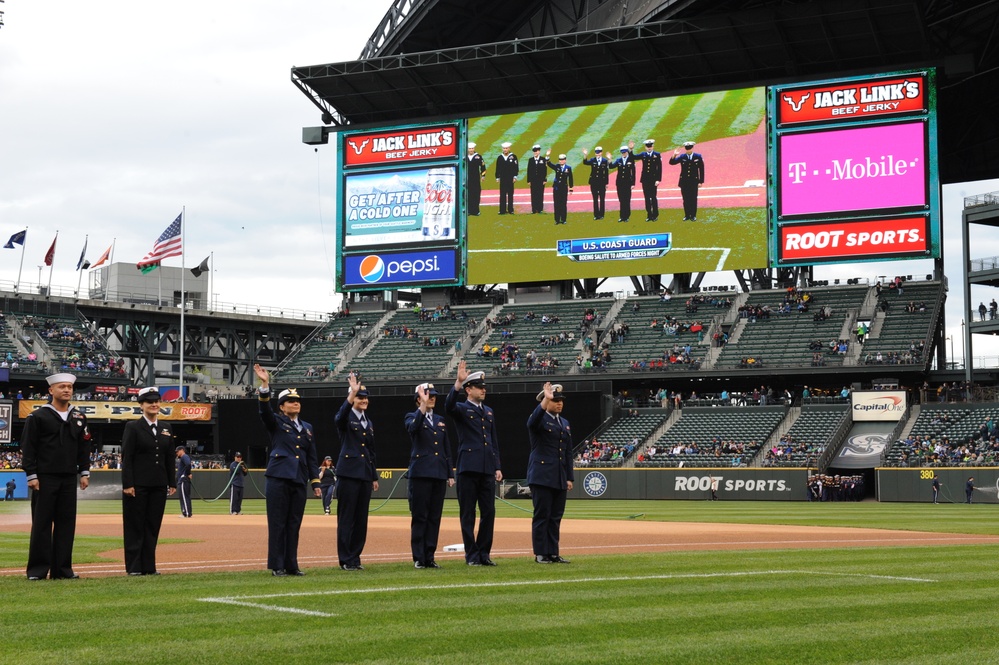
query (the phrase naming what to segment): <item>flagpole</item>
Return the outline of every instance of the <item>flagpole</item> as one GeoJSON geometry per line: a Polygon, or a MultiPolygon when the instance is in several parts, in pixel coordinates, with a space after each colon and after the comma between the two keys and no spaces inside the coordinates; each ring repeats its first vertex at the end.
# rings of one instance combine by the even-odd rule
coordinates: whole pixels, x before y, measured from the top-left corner
{"type": "Polygon", "coordinates": [[[112,265],[113,267],[113,260],[114,250],[116,239],[114,237],[111,250],[109,263],[107,267],[108,277],[105,281],[104,288],[104,295],[103,300],[107,302],[108,294],[108,286],[110,282],[111,270],[112,265]]]}
{"type": "Polygon", "coordinates": [[[53,254],[52,261],[50,265],[50,274],[47,288],[46,292],[48,296],[51,296],[51,284],[54,267],[55,252],[54,250],[57,240],[59,231],[57,230],[55,238],[53,242],[53,254]]]}
{"type": "Polygon", "coordinates": [[[183,402],[185,382],[183,365],[184,361],[185,333],[185,320],[186,298],[184,290],[185,258],[186,248],[184,238],[184,233],[186,217],[186,206],[182,207],[180,232],[181,240],[181,256],[182,260],[181,271],[181,289],[180,340],[179,364],[180,396],[183,402]]]}
{"type": "Polygon", "coordinates": [[[80,296],[80,288],[82,280],[82,275],[84,268],[82,267],[85,260],[85,255],[89,237],[88,233],[85,237],[85,244],[83,252],[80,263],[77,268],[79,273],[78,278],[78,284],[76,292],[76,297],[79,298],[80,296]]]}
{"type": "Polygon", "coordinates": [[[25,230],[25,241],[21,243],[22,247],[22,254],[20,262],[18,278],[17,283],[15,287],[15,292],[19,292],[19,287],[22,274],[23,267],[23,263],[25,251],[26,239],[26,232],[28,228],[26,225],[25,230]]]}
{"type": "MultiPolygon", "coordinates": [[[[161,270],[157,272],[158,276],[158,282],[157,305],[162,307],[162,294],[161,296],[162,288],[162,272],[161,270]]],[[[161,261],[157,263],[158,268],[162,268],[162,264],[161,261]]]]}
{"type": "Polygon", "coordinates": [[[213,274],[214,270],[213,251],[211,251],[209,259],[210,266],[209,273],[209,298],[208,300],[211,310],[215,309],[214,297],[213,288],[213,274]]]}

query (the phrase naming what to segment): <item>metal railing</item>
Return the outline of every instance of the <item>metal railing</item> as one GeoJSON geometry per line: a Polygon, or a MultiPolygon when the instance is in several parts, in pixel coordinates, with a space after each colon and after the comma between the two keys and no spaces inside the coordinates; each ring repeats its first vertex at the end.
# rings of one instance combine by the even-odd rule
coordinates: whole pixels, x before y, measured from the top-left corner
{"type": "MultiPolygon", "coordinates": [[[[52,297],[74,300],[88,300],[93,302],[141,304],[157,306],[156,297],[146,293],[132,293],[118,290],[113,294],[114,298],[105,300],[98,294],[84,287],[78,291],[72,288],[55,285],[51,287],[22,280],[20,284],[10,280],[0,280],[0,292],[8,292],[38,298],[52,297]]],[[[329,322],[333,315],[329,312],[325,312],[214,300],[209,302],[199,302],[197,308],[189,301],[186,311],[206,312],[211,315],[222,314],[246,315],[321,322],[329,322]]],[[[165,306],[172,301],[172,296],[163,300],[165,306]]]]}
{"type": "Polygon", "coordinates": [[[999,192],[992,192],[966,197],[964,199],[964,207],[967,208],[989,205],[999,205],[999,192]]]}

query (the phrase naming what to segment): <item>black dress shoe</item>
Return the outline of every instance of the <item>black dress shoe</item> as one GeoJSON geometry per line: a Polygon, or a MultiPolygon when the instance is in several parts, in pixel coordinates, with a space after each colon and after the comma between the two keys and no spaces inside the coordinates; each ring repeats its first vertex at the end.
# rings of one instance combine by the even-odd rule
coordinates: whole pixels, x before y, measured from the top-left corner
{"type": "Polygon", "coordinates": [[[141,576],[144,574],[141,572],[128,572],[128,575],[131,576],[141,576]]]}
{"type": "Polygon", "coordinates": [[[75,573],[67,576],[61,576],[57,578],[53,576],[53,579],[80,579],[79,575],[75,573]]]}
{"type": "Polygon", "coordinates": [[[481,566],[483,565],[480,561],[476,560],[472,561],[468,561],[466,562],[468,566],[481,566]]]}
{"type": "Polygon", "coordinates": [[[26,578],[30,581],[38,581],[46,579],[44,577],[36,576],[29,576],[26,578]]]}
{"type": "Polygon", "coordinates": [[[486,559],[482,560],[481,565],[486,566],[497,566],[497,564],[487,557],[486,559]]]}
{"type": "Polygon", "coordinates": [[[425,568],[438,569],[442,568],[441,567],[436,561],[430,561],[424,565],[425,568]]]}
{"type": "Polygon", "coordinates": [[[535,562],[541,564],[551,564],[552,560],[546,556],[540,555],[535,555],[535,562]]]}
{"type": "Polygon", "coordinates": [[[147,572],[143,572],[142,574],[148,576],[157,576],[161,574],[160,572],[156,571],[151,571],[147,572]]]}
{"type": "Polygon", "coordinates": [[[570,564],[571,562],[565,559],[560,556],[556,555],[551,557],[550,558],[551,563],[564,564],[570,564]]]}
{"type": "Polygon", "coordinates": [[[287,576],[288,574],[286,570],[284,569],[276,569],[272,570],[272,576],[278,577],[287,576]]]}
{"type": "Polygon", "coordinates": [[[345,571],[360,571],[364,570],[362,566],[358,564],[359,565],[353,565],[343,564],[339,567],[345,571]]]}
{"type": "Polygon", "coordinates": [[[287,574],[291,576],[304,576],[306,575],[303,570],[297,569],[295,570],[289,570],[288,569],[287,574]]]}

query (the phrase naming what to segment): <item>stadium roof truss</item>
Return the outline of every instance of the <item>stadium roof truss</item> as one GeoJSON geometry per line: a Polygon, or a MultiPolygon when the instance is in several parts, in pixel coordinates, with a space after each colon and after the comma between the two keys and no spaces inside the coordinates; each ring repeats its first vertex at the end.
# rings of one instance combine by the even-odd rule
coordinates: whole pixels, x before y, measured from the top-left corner
{"type": "MultiPolygon", "coordinates": [[[[291,80],[322,111],[324,123],[335,128],[494,114],[529,107],[554,107],[631,97],[670,95],[686,91],[741,87],[796,79],[838,76],[864,70],[936,65],[944,69],[940,79],[941,143],[946,145],[941,172],[945,182],[996,176],[999,130],[992,120],[999,97],[999,3],[926,0],[852,0],[640,3],[645,13],[621,14],[631,25],[576,32],[596,6],[621,5],[574,0],[494,3],[483,9],[453,0],[397,0],[376,30],[361,60],[292,68],[291,80]],[[568,30],[561,34],[543,34],[553,30],[568,30]]],[[[614,16],[604,16],[598,23],[611,23],[614,16]]]]}

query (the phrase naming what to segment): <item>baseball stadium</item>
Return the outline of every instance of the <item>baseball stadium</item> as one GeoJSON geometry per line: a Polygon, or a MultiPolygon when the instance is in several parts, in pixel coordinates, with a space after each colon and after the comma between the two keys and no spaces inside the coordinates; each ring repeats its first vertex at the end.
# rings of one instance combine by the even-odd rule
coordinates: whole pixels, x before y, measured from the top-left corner
{"type": "Polygon", "coordinates": [[[999,261],[976,253],[999,224],[999,192],[965,197],[959,217],[945,214],[943,187],[997,177],[999,134],[990,100],[999,96],[999,7],[996,3],[923,0],[704,1],[518,0],[487,6],[449,0],[393,0],[368,41],[354,61],[291,67],[289,90],[322,124],[301,128],[302,143],[335,155],[337,311],[289,311],[264,303],[220,309],[204,266],[138,277],[132,264],[96,265],[87,290],[0,284],[0,486],[0,590],[6,663],[273,663],[303,659],[350,663],[553,662],[607,663],[999,663],[994,606],[999,600],[999,364],[973,352],[999,332],[999,261]],[[138,436],[158,455],[153,528],[136,516],[138,436]],[[39,537],[55,540],[49,558],[67,549],[73,566],[37,569],[39,537]],[[945,262],[943,237],[961,235],[961,262],[945,262]],[[44,469],[69,444],[74,472],[44,469]],[[55,475],[69,482],[69,499],[39,488],[55,475]],[[961,354],[954,354],[954,302],[960,302],[961,354]]]}

